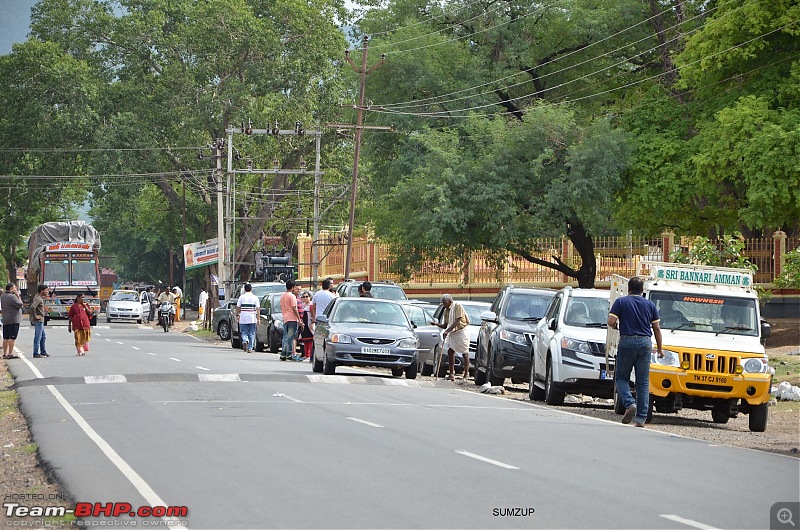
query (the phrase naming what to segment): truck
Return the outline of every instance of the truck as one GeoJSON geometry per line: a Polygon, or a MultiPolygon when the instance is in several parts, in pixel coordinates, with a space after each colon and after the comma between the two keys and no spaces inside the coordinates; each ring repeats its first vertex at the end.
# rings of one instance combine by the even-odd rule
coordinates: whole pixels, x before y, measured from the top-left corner
{"type": "MultiPolygon", "coordinates": [[[[654,303],[659,312],[664,357],[659,359],[654,351],[651,358],[649,382],[650,402],[648,420],[654,413],[676,413],[683,408],[710,411],[713,422],[723,424],[740,413],[749,414],[749,430],[762,433],[766,429],[773,369],[769,367],[763,341],[770,335],[770,325],[761,319],[758,299],[751,270],[701,265],[642,261],[638,264],[637,275],[644,280],[644,296],[654,303]]],[[[613,379],[620,332],[609,327],[607,331],[606,357],[607,377],[613,379]]],[[[614,274],[611,283],[610,302],[627,294],[628,279],[614,274]]],[[[625,411],[614,386],[614,409],[619,415],[625,411]]]]}
{"type": "Polygon", "coordinates": [[[52,319],[66,319],[69,309],[78,293],[84,293],[84,298],[94,312],[90,325],[96,325],[100,309],[99,286],[99,251],[101,244],[99,233],[92,225],[83,221],[69,221],[65,222],[50,222],[39,225],[32,233],[28,241],[28,292],[36,292],[40,283],[49,286],[48,295],[44,302],[45,312],[45,324],[52,319]]]}

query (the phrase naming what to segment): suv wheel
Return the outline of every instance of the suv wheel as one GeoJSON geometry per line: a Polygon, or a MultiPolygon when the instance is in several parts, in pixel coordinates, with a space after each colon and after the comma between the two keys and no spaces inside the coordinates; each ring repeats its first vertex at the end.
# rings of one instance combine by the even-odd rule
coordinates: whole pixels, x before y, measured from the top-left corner
{"type": "Polygon", "coordinates": [[[535,385],[535,359],[532,359],[531,364],[530,376],[529,381],[529,390],[528,394],[530,400],[535,401],[541,401],[545,398],[545,394],[544,390],[535,385]]]}
{"type": "Polygon", "coordinates": [[[545,384],[545,399],[548,405],[563,405],[565,397],[565,392],[556,390],[553,386],[552,363],[548,358],[547,364],[547,368],[545,384]]]}
{"type": "Polygon", "coordinates": [[[490,354],[487,361],[487,366],[486,371],[488,380],[491,386],[503,386],[505,378],[501,376],[496,376],[493,371],[494,360],[491,354],[491,344],[489,350],[490,354]]]}

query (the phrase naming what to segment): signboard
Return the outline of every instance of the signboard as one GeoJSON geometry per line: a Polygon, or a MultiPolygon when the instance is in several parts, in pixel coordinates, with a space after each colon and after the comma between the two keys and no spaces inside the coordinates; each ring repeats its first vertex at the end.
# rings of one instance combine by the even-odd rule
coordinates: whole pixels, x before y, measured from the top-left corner
{"type": "Polygon", "coordinates": [[[46,246],[45,250],[49,252],[51,251],[66,250],[77,250],[92,251],[92,244],[81,242],[56,242],[46,246]]]}
{"type": "Polygon", "coordinates": [[[708,285],[718,285],[750,287],[752,284],[752,274],[748,271],[734,271],[730,269],[720,270],[714,270],[710,268],[694,270],[678,267],[654,266],[652,273],[654,277],[658,279],[669,280],[708,285]]]}
{"type": "Polygon", "coordinates": [[[200,242],[185,244],[183,247],[185,270],[188,270],[218,263],[219,261],[219,250],[218,241],[216,238],[200,242]]]}

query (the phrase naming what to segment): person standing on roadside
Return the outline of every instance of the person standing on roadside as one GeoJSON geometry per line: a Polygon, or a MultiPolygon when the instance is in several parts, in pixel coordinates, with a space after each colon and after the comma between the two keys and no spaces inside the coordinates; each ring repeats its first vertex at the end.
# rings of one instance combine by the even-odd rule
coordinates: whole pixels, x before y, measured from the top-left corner
{"type": "Polygon", "coordinates": [[[46,335],[44,323],[45,317],[44,297],[46,297],[48,288],[46,284],[39,284],[36,293],[31,302],[29,310],[29,316],[31,324],[34,328],[34,337],[32,354],[33,358],[50,357],[46,350],[46,335]]]}
{"type": "Polygon", "coordinates": [[[607,322],[608,326],[619,330],[620,334],[615,367],[615,384],[625,411],[621,422],[627,424],[635,419],[635,427],[644,427],[648,415],[649,405],[649,375],[652,347],[651,335],[655,337],[658,358],[664,358],[659,314],[655,305],[643,296],[644,281],[638,277],[632,277],[628,283],[628,295],[616,299],[612,305],[607,322]],[[633,398],[630,387],[630,377],[633,370],[635,374],[636,399],[633,398]]]}
{"type": "Polygon", "coordinates": [[[316,292],[313,296],[311,309],[312,319],[312,323],[316,324],[316,317],[323,314],[330,303],[336,297],[331,290],[332,279],[328,278],[322,281],[322,289],[316,292]]]}
{"type": "Polygon", "coordinates": [[[205,321],[204,320],[205,314],[205,310],[208,300],[208,294],[203,286],[201,289],[198,298],[198,317],[201,322],[205,321]]]}
{"type": "Polygon", "coordinates": [[[148,323],[152,322],[154,318],[155,314],[156,305],[156,301],[152,286],[148,286],[146,289],[146,298],[149,304],[148,323]]]}
{"type": "Polygon", "coordinates": [[[366,297],[373,298],[371,291],[372,284],[368,280],[359,285],[358,291],[360,297],[366,297]]]}
{"type": "Polygon", "coordinates": [[[237,300],[236,314],[239,325],[239,329],[241,340],[243,350],[248,353],[252,353],[255,343],[256,327],[258,320],[259,299],[256,295],[252,293],[252,286],[249,282],[244,285],[244,294],[237,300]]]}
{"type": "Polygon", "coordinates": [[[300,289],[293,278],[286,281],[286,292],[281,295],[280,301],[280,305],[284,323],[284,331],[282,343],[282,350],[280,356],[280,361],[294,360],[295,355],[294,346],[298,330],[302,328],[303,324],[300,317],[297,305],[297,299],[296,295],[300,289]]]}
{"type": "Polygon", "coordinates": [[[182,296],[182,291],[179,286],[174,286],[172,290],[172,294],[174,295],[174,303],[176,311],[175,314],[175,321],[180,322],[181,320],[180,316],[181,312],[182,296]]]}
{"type": "Polygon", "coordinates": [[[75,300],[68,312],[68,332],[72,333],[74,329],[75,344],[77,352],[77,356],[85,356],[85,353],[89,351],[89,342],[91,334],[90,325],[92,315],[92,311],[89,305],[85,302],[83,292],[77,295],[75,300]]]}
{"type": "Polygon", "coordinates": [[[310,360],[313,347],[312,299],[310,291],[303,291],[298,300],[298,309],[301,319],[302,327],[298,334],[298,341],[301,345],[302,353],[297,360],[302,361],[307,359],[310,360]]]}
{"type": "Polygon", "coordinates": [[[13,359],[18,357],[15,353],[15,342],[18,336],[19,328],[22,321],[22,313],[23,303],[19,295],[15,284],[9,282],[6,286],[5,293],[0,296],[0,309],[2,313],[3,335],[3,359],[13,359]]]}
{"type": "Polygon", "coordinates": [[[443,349],[448,352],[449,372],[448,380],[454,381],[455,353],[461,353],[463,361],[463,379],[467,380],[469,373],[469,336],[467,332],[469,321],[465,311],[462,305],[454,301],[450,294],[444,294],[440,300],[444,307],[441,323],[433,321],[430,323],[446,330],[443,333],[444,342],[443,349]]]}

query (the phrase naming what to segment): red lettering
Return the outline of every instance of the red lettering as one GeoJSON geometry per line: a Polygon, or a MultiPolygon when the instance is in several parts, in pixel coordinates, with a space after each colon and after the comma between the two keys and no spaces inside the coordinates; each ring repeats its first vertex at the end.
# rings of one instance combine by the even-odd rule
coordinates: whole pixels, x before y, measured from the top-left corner
{"type": "Polygon", "coordinates": [[[86,517],[92,515],[92,504],[83,502],[81,503],[77,503],[75,509],[74,513],[75,517],[86,517]]]}
{"type": "Polygon", "coordinates": [[[115,504],[114,508],[113,517],[117,517],[126,513],[131,513],[132,507],[129,503],[120,502],[115,504]]]}

